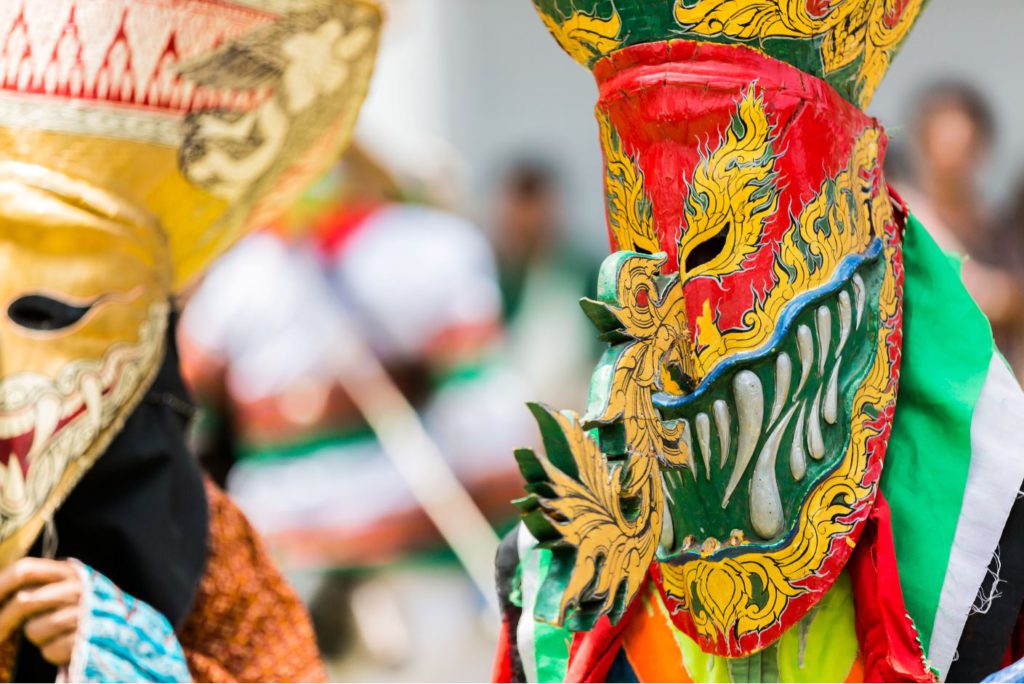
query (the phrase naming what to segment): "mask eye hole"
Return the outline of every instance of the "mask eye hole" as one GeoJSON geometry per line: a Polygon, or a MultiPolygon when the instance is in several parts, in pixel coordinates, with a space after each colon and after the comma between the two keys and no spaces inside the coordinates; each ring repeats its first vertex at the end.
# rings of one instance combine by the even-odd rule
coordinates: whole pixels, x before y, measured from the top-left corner
{"type": "Polygon", "coordinates": [[[692,273],[697,269],[712,261],[720,255],[725,248],[731,224],[726,223],[720,231],[715,235],[709,238],[695,247],[687,254],[684,266],[687,273],[692,273]]]}
{"type": "Polygon", "coordinates": [[[79,322],[91,309],[93,305],[81,306],[76,306],[42,295],[28,295],[15,300],[9,307],[7,313],[10,320],[17,325],[23,328],[34,331],[53,331],[67,328],[79,322]]]}

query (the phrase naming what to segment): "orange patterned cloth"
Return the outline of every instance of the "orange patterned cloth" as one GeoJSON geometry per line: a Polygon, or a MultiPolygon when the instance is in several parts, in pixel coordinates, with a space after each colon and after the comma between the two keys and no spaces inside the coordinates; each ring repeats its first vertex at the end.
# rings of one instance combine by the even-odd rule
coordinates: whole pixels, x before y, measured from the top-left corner
{"type": "MultiPolygon", "coordinates": [[[[228,495],[208,481],[206,487],[210,513],[209,552],[206,571],[200,583],[191,614],[177,634],[195,682],[324,682],[326,677],[307,610],[271,561],[256,533],[228,495]]],[[[0,642],[0,681],[11,681],[17,639],[0,642]]]]}
{"type": "Polygon", "coordinates": [[[226,494],[211,483],[207,483],[210,517],[209,555],[207,568],[199,587],[191,615],[178,633],[194,679],[205,682],[264,682],[327,681],[307,610],[270,559],[257,535],[243,515],[226,494]]]}

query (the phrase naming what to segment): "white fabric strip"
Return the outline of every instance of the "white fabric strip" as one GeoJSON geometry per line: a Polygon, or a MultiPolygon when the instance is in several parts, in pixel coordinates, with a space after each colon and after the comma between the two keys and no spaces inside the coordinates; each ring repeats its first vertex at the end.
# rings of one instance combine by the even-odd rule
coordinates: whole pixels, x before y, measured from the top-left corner
{"type": "Polygon", "coordinates": [[[517,643],[526,681],[532,683],[538,681],[538,669],[535,655],[535,607],[541,579],[540,574],[540,555],[537,551],[537,541],[523,523],[519,523],[517,545],[519,554],[521,571],[521,593],[523,605],[517,629],[517,643]]]}
{"type": "Polygon", "coordinates": [[[952,661],[970,610],[977,596],[1024,477],[1024,393],[998,353],[993,353],[987,376],[973,414],[971,428],[972,453],[965,492],[928,651],[929,658],[944,680],[952,661]]]}

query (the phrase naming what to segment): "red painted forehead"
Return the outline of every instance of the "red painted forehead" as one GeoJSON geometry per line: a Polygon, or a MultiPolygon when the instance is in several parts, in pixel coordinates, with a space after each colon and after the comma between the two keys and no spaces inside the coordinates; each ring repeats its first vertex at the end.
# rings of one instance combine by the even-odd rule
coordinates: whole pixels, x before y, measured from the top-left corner
{"type": "Polygon", "coordinates": [[[660,249],[668,254],[666,273],[679,270],[679,242],[691,230],[686,209],[696,169],[726,138],[743,98],[752,91],[762,101],[767,123],[776,205],[759,220],[763,226],[756,250],[744,257],[742,270],[719,277],[697,277],[684,282],[688,319],[695,322],[707,306],[723,330],[742,326],[742,316],[776,284],[774,265],[781,239],[803,207],[821,192],[822,184],[846,166],[858,137],[874,122],[821,80],[809,77],[790,66],[741,47],[675,41],[627,48],[602,61],[594,70],[601,90],[597,114],[606,118],[642,174],[660,249]]]}

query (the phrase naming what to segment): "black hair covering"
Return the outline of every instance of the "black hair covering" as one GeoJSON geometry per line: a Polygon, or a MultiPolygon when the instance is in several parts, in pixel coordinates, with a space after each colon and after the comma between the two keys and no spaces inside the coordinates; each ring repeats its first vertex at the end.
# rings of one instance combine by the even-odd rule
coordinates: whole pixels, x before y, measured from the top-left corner
{"type": "MultiPolygon", "coordinates": [[[[195,409],[180,374],[173,319],[169,327],[166,356],[151,388],[102,457],[82,479],[53,518],[57,535],[57,558],[76,558],[109,578],[125,592],[157,609],[176,627],[187,617],[206,563],[207,552],[208,511],[202,473],[186,444],[186,427],[195,409]]],[[[40,682],[55,681],[56,671],[30,642],[22,637],[15,668],[15,681],[40,682]]],[[[43,543],[39,539],[28,555],[41,556],[43,543]]]]}

